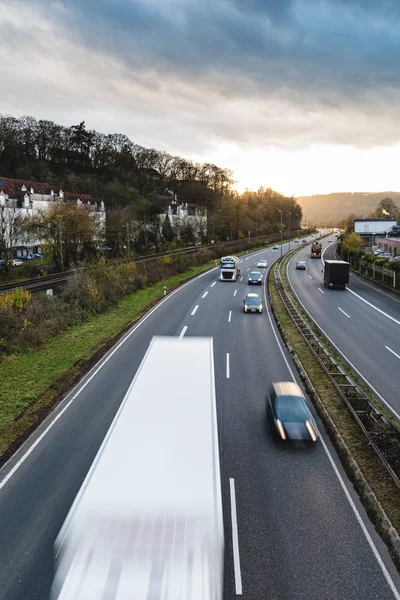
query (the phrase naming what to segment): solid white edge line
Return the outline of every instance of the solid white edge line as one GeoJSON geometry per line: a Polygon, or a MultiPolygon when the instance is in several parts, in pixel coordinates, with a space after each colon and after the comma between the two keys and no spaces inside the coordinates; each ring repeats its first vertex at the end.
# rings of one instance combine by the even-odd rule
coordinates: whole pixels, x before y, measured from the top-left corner
{"type": "Polygon", "coordinates": [[[318,289],[323,295],[324,293],[324,292],[319,286],[318,289]]]}
{"type": "Polygon", "coordinates": [[[385,579],[391,590],[396,600],[400,600],[400,595],[375,545],[350,494],[342,477],[330,453],[322,436],[320,436],[320,440],[333,469],[349,503],[367,541],[381,569],[385,579]]]}
{"type": "Polygon", "coordinates": [[[338,306],[338,310],[342,312],[346,317],[350,319],[351,318],[344,310],[339,307],[338,306]]]}
{"type": "Polygon", "coordinates": [[[230,310],[229,313],[228,322],[231,322],[231,316],[232,312],[230,310]]]}
{"type": "Polygon", "coordinates": [[[207,291],[202,295],[202,299],[203,299],[208,295],[208,291],[207,291]]]}
{"type": "MultiPolygon", "coordinates": [[[[78,382],[71,391],[73,395],[65,405],[53,418],[49,424],[35,441],[29,447],[26,451],[0,482],[0,490],[3,488],[41,441],[59,419],[100,370],[140,326],[161,306],[181,290],[201,278],[220,268],[218,267],[213,267],[178,287],[161,300],[148,312],[125,334],[117,345],[97,363],[89,371],[83,379],[87,377],[85,383],[78,382]]],[[[15,454],[0,468],[0,472],[5,470],[7,466],[14,458],[15,454]]],[[[37,430],[35,430],[27,440],[24,445],[28,443],[37,430]]],[[[264,250],[254,253],[255,256],[264,252],[264,250]]],[[[211,285],[212,288],[216,283],[215,281],[211,285]]],[[[65,402],[65,398],[61,403],[65,402]]]]}
{"type": "Polygon", "coordinates": [[[188,326],[184,326],[179,336],[179,339],[182,340],[188,328],[188,326]]]}
{"type": "Polygon", "coordinates": [[[399,355],[390,348],[387,346],[385,346],[385,348],[399,359],[400,359],[400,355],[399,355]]]}
{"type": "Polygon", "coordinates": [[[236,595],[242,595],[242,585],[240,563],[239,545],[238,538],[237,513],[236,510],[235,483],[234,478],[229,478],[230,488],[231,512],[232,535],[233,557],[234,565],[235,585],[236,595]]]}
{"type": "MultiPolygon", "coordinates": [[[[346,485],[321,434],[319,438],[327,456],[343,490],[353,512],[375,557],[390,588],[396,600],[400,600],[400,595],[396,588],[392,579],[374,543],[350,494],[347,489],[346,485]]],[[[273,326],[269,311],[267,311],[274,334],[289,371],[294,382],[296,382],[293,372],[287,361],[281,346],[281,342],[278,337],[273,326]]],[[[265,294],[265,285],[264,287],[264,296],[265,294]]]]}
{"type": "Polygon", "coordinates": [[[237,288],[234,292],[234,296],[236,296],[237,292],[237,288]]]}
{"type": "Polygon", "coordinates": [[[230,378],[230,368],[229,357],[229,353],[227,353],[226,356],[226,378],[230,378]]]}
{"type": "Polygon", "coordinates": [[[352,290],[347,287],[346,288],[347,292],[348,291],[375,310],[394,322],[399,325],[400,325],[400,321],[399,321],[393,317],[383,311],[368,301],[363,298],[352,290]]]}
{"type": "MultiPolygon", "coordinates": [[[[156,310],[181,290],[195,281],[218,269],[218,267],[213,267],[182,285],[165,297],[140,319],[110,352],[106,356],[101,358],[99,362],[90,370],[86,376],[90,375],[82,385],[80,381],[70,393],[73,393],[73,396],[55,416],[45,429],[26,451],[0,482],[0,490],[2,489],[37,446],[54,425],[79,395],[97,374],[100,370],[111,358],[119,349],[156,310]],[[78,387],[80,388],[74,393],[73,392],[78,387]]],[[[0,472],[4,470],[15,455],[13,455],[3,466],[0,470],[0,472]]],[[[30,438],[24,443],[28,443],[30,438]]],[[[32,435],[36,434],[33,431],[32,435]]]]}
{"type": "Polygon", "coordinates": [[[194,316],[197,311],[199,307],[199,305],[196,305],[191,313],[191,316],[194,316]]]}
{"type": "Polygon", "coordinates": [[[335,349],[343,358],[347,363],[357,374],[366,384],[379,399],[387,408],[396,419],[400,421],[400,415],[378,391],[359,370],[348,358],[344,353],[327,334],[322,327],[310,313],[306,308],[304,304],[301,300],[294,288],[292,282],[290,278],[288,265],[287,269],[287,273],[288,281],[290,282],[291,288],[297,300],[303,309],[328,340],[335,349]]]}

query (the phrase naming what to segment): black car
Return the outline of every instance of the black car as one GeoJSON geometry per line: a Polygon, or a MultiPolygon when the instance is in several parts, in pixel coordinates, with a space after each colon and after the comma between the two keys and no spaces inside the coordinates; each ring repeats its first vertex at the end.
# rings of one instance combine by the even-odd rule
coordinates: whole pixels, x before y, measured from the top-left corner
{"type": "Polygon", "coordinates": [[[263,309],[263,304],[261,299],[259,295],[257,294],[249,293],[251,294],[248,294],[243,302],[244,306],[244,312],[246,313],[251,312],[258,313],[262,313],[263,309]]]}
{"type": "Polygon", "coordinates": [[[282,440],[292,439],[297,440],[303,440],[315,442],[319,435],[317,427],[305,400],[303,393],[297,384],[293,382],[278,382],[272,384],[271,388],[267,394],[267,412],[269,408],[277,433],[282,440]]]}
{"type": "Polygon", "coordinates": [[[251,272],[249,275],[248,280],[248,284],[251,285],[262,285],[262,276],[260,272],[251,272]]]}

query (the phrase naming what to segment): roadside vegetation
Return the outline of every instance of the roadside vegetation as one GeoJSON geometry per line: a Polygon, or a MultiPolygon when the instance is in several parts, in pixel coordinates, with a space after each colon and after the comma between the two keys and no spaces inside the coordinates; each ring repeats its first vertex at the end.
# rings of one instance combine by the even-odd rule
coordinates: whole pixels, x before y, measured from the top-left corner
{"type": "MultiPolygon", "coordinates": [[[[302,378],[319,414],[327,429],[348,474],[359,494],[370,516],[384,540],[386,541],[399,567],[400,564],[400,546],[398,534],[400,530],[400,513],[399,490],[368,443],[343,401],[292,320],[277,290],[273,270],[269,277],[269,293],[274,314],[284,339],[298,366],[302,378]],[[375,498],[382,507],[388,518],[383,517],[375,498]],[[373,493],[372,495],[363,480],[365,480],[373,493]],[[390,530],[390,522],[395,530],[390,530]]],[[[286,291],[294,299],[285,276],[287,262],[290,258],[286,256],[280,267],[283,281],[286,291]]],[[[315,333],[315,328],[302,311],[315,333]]]]}
{"type": "MultiPolygon", "coordinates": [[[[0,376],[2,383],[0,390],[0,465],[37,426],[63,396],[107,350],[118,340],[120,336],[164,296],[164,287],[168,293],[189,279],[216,266],[221,251],[217,247],[209,250],[201,250],[192,256],[168,257],[142,264],[127,263],[111,271],[101,264],[84,273],[79,273],[59,296],[48,297],[44,294],[33,296],[28,292],[20,289],[6,295],[0,295],[0,376]]],[[[238,255],[245,253],[236,246],[230,250],[238,255]]]]}

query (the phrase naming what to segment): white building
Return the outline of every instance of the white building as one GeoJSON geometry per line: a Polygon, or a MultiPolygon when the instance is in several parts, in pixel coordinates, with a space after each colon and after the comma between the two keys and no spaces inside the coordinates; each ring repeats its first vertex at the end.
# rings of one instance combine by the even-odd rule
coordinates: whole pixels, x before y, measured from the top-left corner
{"type": "Polygon", "coordinates": [[[192,225],[195,235],[199,236],[202,231],[206,236],[207,230],[207,209],[201,210],[195,204],[182,203],[178,203],[176,195],[170,201],[167,211],[160,216],[161,228],[166,216],[168,216],[173,229],[177,229],[178,233],[180,228],[188,223],[192,225]]]}
{"type": "MultiPolygon", "coordinates": [[[[100,232],[105,232],[106,215],[104,202],[95,201],[91,195],[65,192],[61,189],[57,190],[52,189],[47,183],[31,182],[18,179],[0,178],[0,202],[1,222],[3,230],[3,236],[6,240],[13,236],[12,231],[13,224],[18,219],[36,215],[46,211],[56,202],[74,202],[84,210],[88,210],[95,220],[100,232]]],[[[17,236],[13,240],[13,247],[18,249],[20,254],[25,251],[26,247],[37,247],[41,245],[41,240],[28,240],[17,236]]]]}

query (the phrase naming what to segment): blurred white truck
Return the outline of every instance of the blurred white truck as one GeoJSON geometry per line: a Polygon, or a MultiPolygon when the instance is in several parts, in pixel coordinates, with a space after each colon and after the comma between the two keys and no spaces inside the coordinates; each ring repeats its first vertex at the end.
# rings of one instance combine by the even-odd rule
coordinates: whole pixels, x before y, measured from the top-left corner
{"type": "Polygon", "coordinates": [[[69,513],[55,544],[57,565],[50,598],[61,600],[159,600],[222,600],[224,543],[212,338],[154,337],[69,513]]]}

